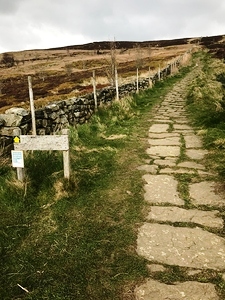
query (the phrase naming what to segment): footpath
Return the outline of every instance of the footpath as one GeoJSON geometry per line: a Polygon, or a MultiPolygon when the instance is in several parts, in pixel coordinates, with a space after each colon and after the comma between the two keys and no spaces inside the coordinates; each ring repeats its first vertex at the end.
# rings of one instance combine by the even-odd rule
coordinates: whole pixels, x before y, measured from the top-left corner
{"type": "Polygon", "coordinates": [[[139,228],[137,240],[137,253],[148,261],[149,276],[143,284],[135,288],[135,296],[137,300],[219,300],[223,299],[219,293],[214,282],[214,278],[220,276],[225,279],[225,239],[219,235],[224,226],[222,216],[220,212],[225,203],[225,198],[217,192],[213,174],[206,170],[203,159],[208,152],[202,148],[202,141],[189,124],[188,114],[185,109],[185,96],[187,88],[191,81],[198,73],[200,67],[197,67],[172,88],[161,104],[157,106],[152,115],[149,131],[149,147],[146,151],[149,157],[145,165],[138,167],[145,173],[143,177],[144,187],[144,199],[149,203],[145,223],[139,228]],[[176,280],[169,280],[173,276],[176,280]],[[169,283],[165,283],[167,278],[169,283]]]}

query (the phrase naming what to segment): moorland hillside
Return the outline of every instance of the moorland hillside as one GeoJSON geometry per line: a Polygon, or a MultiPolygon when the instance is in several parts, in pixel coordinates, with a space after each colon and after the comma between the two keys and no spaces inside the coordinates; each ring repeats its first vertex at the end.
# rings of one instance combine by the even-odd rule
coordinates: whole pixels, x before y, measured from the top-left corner
{"type": "Polygon", "coordinates": [[[159,67],[163,68],[169,63],[191,48],[205,47],[216,56],[220,58],[224,58],[225,52],[225,39],[222,35],[218,36],[195,38],[186,38],[171,40],[167,40],[136,42],[128,41],[104,42],[97,42],[80,45],[69,46],[50,49],[34,50],[30,50],[7,53],[12,62],[8,64],[4,60],[5,53],[0,54],[0,113],[12,106],[16,106],[29,107],[29,101],[27,75],[32,76],[34,94],[35,106],[38,107],[50,102],[78,96],[92,91],[92,81],[93,71],[95,71],[97,82],[97,89],[110,85],[110,80],[112,64],[112,58],[116,61],[119,78],[119,84],[132,80],[136,73],[136,68],[139,67],[140,77],[149,72],[149,66],[153,74],[159,67]]]}

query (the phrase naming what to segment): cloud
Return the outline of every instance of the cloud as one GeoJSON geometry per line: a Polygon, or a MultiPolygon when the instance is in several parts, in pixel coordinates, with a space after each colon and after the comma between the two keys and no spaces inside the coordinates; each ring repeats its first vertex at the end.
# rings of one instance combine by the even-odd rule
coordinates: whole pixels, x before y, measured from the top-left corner
{"type": "Polygon", "coordinates": [[[147,40],[211,35],[224,34],[225,22],[225,5],[224,0],[156,0],[84,0],[80,1],[68,0],[0,0],[1,11],[0,12],[0,51],[20,50],[38,48],[47,48],[70,45],[103,40],[129,40],[138,41],[147,40]]]}
{"type": "Polygon", "coordinates": [[[14,13],[18,8],[21,2],[21,0],[17,1],[11,0],[0,0],[0,8],[1,6],[0,15],[1,15],[14,13]]]}

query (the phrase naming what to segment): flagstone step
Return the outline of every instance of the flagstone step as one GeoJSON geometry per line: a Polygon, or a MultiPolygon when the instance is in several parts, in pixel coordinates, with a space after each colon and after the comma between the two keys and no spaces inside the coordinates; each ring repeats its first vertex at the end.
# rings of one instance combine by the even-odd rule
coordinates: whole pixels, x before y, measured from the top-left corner
{"type": "Polygon", "coordinates": [[[135,290],[136,300],[195,300],[220,300],[216,292],[215,285],[208,283],[201,283],[194,281],[189,281],[181,283],[167,284],[163,283],[150,279],[142,285],[135,290]]]}
{"type": "Polygon", "coordinates": [[[193,223],[217,229],[222,229],[224,225],[223,220],[222,218],[218,216],[220,212],[216,210],[212,211],[203,211],[196,209],[185,209],[177,207],[168,207],[156,206],[152,206],[150,211],[147,217],[147,220],[151,220],[163,222],[171,222],[176,223],[174,222],[187,223],[193,223]]]}
{"type": "Polygon", "coordinates": [[[217,235],[204,230],[200,228],[175,227],[169,225],[145,223],[140,227],[137,242],[137,253],[151,262],[155,262],[163,264],[173,265],[192,268],[220,270],[221,271],[225,270],[225,239],[217,235]]]}

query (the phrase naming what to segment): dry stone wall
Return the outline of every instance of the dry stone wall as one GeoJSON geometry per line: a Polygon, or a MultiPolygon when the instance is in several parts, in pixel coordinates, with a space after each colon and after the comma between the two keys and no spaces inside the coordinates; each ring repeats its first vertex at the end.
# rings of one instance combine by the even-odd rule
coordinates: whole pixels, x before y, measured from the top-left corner
{"type": "MultiPolygon", "coordinates": [[[[56,102],[48,105],[35,111],[37,134],[44,135],[54,134],[69,126],[70,125],[76,126],[78,124],[82,124],[88,122],[95,110],[94,96],[93,93],[85,96],[56,102]]],[[[0,114],[0,156],[10,152],[13,146],[13,130],[20,128],[23,135],[30,134],[31,132],[31,115],[30,111],[20,108],[9,108],[4,114],[0,114]]],[[[97,97],[98,105],[110,103],[116,98],[116,88],[110,87],[97,91],[97,97]]],[[[132,83],[125,84],[119,87],[119,91],[120,99],[127,95],[135,93],[137,88],[137,82],[130,82],[132,83]]],[[[160,75],[157,73],[151,78],[153,85],[159,80],[163,79],[172,73],[173,64],[160,71],[160,75]]],[[[143,90],[149,88],[149,78],[139,79],[139,90],[143,90]]]]}

